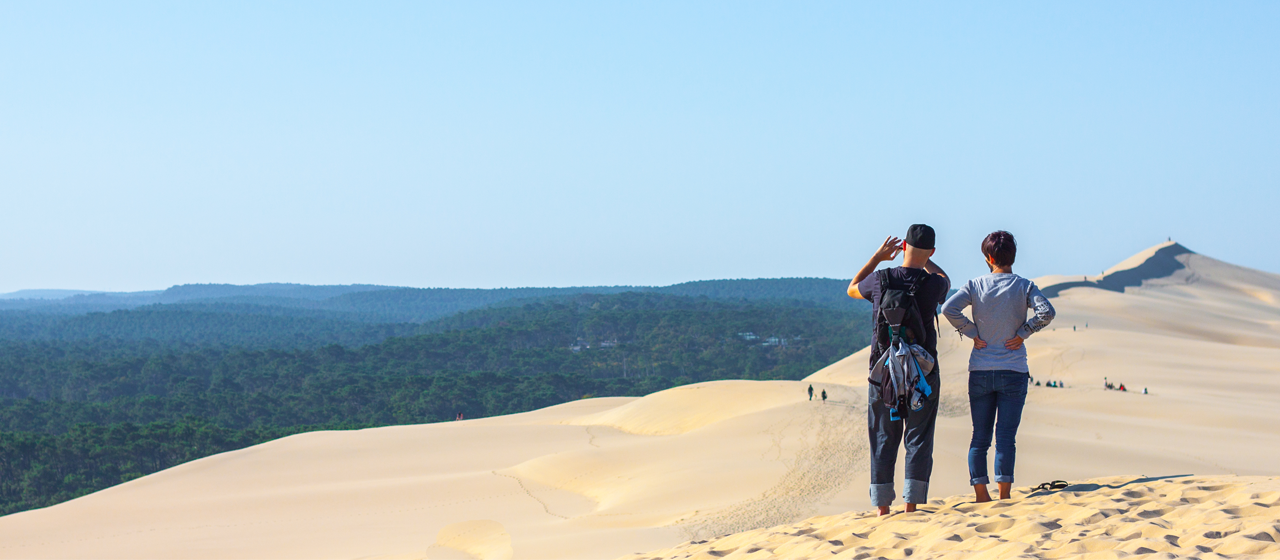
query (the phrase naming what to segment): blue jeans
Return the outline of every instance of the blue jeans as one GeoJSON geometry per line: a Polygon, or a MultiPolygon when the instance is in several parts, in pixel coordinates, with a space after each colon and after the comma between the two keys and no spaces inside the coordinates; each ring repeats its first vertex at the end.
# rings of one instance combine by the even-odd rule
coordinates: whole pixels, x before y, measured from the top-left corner
{"type": "Polygon", "coordinates": [[[969,395],[973,428],[968,460],[972,485],[988,484],[987,453],[991,445],[994,427],[996,445],[995,462],[995,482],[1012,483],[1016,453],[1015,440],[1027,394],[1029,374],[1010,370],[991,370],[987,371],[971,371],[969,379],[969,395]]]}

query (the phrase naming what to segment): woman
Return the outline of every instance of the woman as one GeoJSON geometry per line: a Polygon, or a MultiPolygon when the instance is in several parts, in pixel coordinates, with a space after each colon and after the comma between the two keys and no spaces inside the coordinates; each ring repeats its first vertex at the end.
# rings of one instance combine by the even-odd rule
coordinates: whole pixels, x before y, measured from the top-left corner
{"type": "Polygon", "coordinates": [[[1015,439],[1029,384],[1025,339],[1047,326],[1056,312],[1034,283],[1013,273],[1012,268],[1016,254],[1016,241],[1007,231],[998,231],[987,236],[980,247],[992,273],[969,281],[944,303],[942,312],[951,325],[974,342],[969,364],[969,395],[974,429],[968,459],[971,481],[979,503],[991,501],[987,488],[989,481],[986,459],[994,428],[996,448],[994,469],[1000,499],[1008,499],[1014,478],[1015,439]],[[961,312],[971,306],[972,321],[961,312]],[[1035,315],[1027,320],[1028,310],[1035,315]]]}

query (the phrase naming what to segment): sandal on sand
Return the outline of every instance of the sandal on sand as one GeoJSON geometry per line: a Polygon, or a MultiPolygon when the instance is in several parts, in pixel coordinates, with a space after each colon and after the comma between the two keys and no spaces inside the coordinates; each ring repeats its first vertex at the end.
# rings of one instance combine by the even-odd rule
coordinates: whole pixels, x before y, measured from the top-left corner
{"type": "Polygon", "coordinates": [[[1055,481],[1043,483],[1032,490],[1035,491],[1040,491],[1042,490],[1047,491],[1065,489],[1069,484],[1065,481],[1057,480],[1055,481]]]}

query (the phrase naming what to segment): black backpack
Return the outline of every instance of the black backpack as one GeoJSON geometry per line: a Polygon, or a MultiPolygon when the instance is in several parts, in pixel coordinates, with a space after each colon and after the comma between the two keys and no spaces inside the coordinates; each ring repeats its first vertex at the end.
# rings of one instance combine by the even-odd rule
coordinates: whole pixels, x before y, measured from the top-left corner
{"type": "Polygon", "coordinates": [[[915,297],[920,284],[929,278],[928,274],[921,275],[908,286],[893,288],[888,268],[876,271],[880,288],[880,294],[875,319],[875,343],[874,356],[881,356],[896,338],[901,338],[909,344],[923,344],[925,335],[924,322],[915,297]]]}

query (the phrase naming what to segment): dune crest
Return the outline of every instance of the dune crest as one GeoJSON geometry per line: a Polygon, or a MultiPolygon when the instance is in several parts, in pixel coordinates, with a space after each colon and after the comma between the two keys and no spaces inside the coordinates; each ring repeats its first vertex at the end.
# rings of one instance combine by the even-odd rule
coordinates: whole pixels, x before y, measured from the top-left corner
{"type": "Polygon", "coordinates": [[[1144,250],[1090,279],[1086,276],[1079,280],[1070,280],[1071,277],[1043,277],[1040,287],[1045,296],[1051,298],[1068,289],[1082,287],[1094,288],[1123,293],[1126,288],[1142,286],[1144,282],[1168,278],[1185,269],[1186,265],[1181,256],[1195,254],[1187,248],[1175,242],[1167,242],[1144,250]]]}
{"type": "Polygon", "coordinates": [[[695,384],[677,387],[655,393],[610,410],[570,420],[566,424],[607,426],[630,434],[659,436],[682,434],[728,419],[800,401],[804,396],[789,389],[791,382],[761,382],[729,380],[695,384]]]}
{"type": "Polygon", "coordinates": [[[1056,491],[1017,490],[1010,500],[974,504],[970,495],[932,501],[915,513],[900,513],[881,518],[869,512],[812,518],[799,523],[746,532],[707,541],[692,541],[669,549],[623,557],[627,560],[728,559],[807,560],[817,558],[840,560],[878,558],[897,560],[912,557],[940,560],[970,558],[1099,559],[1151,554],[1159,558],[1192,556],[1201,557],[1265,558],[1280,553],[1280,477],[1209,477],[1171,476],[1167,477],[1114,477],[1077,483],[1056,491]]]}

